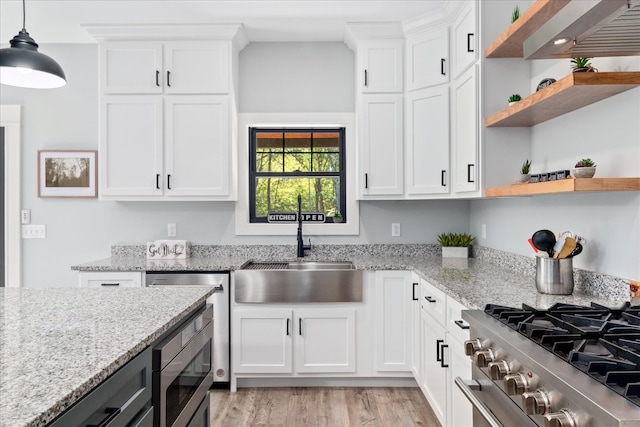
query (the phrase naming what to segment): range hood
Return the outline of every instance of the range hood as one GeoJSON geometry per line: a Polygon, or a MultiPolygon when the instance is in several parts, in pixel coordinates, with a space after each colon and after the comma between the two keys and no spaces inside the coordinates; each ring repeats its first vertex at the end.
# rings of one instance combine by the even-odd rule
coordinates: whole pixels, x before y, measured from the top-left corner
{"type": "Polygon", "coordinates": [[[530,59],[618,56],[627,56],[640,55],[640,0],[572,0],[523,42],[524,59],[530,59]],[[564,43],[555,44],[554,41],[565,39],[564,43]]]}

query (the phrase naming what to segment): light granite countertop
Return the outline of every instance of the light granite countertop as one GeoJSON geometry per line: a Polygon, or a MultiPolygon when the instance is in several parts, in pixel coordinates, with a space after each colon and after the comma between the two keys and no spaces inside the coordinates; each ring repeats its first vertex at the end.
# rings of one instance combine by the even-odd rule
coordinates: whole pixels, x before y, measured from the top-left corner
{"type": "Polygon", "coordinates": [[[295,258],[295,247],[286,245],[256,245],[252,246],[205,246],[195,247],[190,258],[183,260],[147,260],[144,255],[144,246],[112,247],[112,257],[71,267],[79,271],[231,271],[238,269],[249,260],[260,261],[301,261],[336,260],[353,262],[356,268],[363,270],[408,270],[414,272],[470,309],[482,309],[488,303],[519,307],[523,303],[542,309],[547,308],[557,302],[585,305],[593,301],[610,306],[617,306],[629,300],[629,285],[623,280],[578,269],[574,272],[575,284],[573,295],[563,296],[541,294],[535,288],[535,259],[484,248],[475,249],[475,258],[465,259],[443,259],[440,254],[440,247],[435,245],[318,245],[313,247],[307,257],[301,259],[295,258]]]}
{"type": "Polygon", "coordinates": [[[26,288],[0,288],[0,427],[42,426],[48,423],[151,344],[160,336],[206,300],[213,291],[210,287],[145,288],[99,289],[65,288],[32,289],[26,288]]]}

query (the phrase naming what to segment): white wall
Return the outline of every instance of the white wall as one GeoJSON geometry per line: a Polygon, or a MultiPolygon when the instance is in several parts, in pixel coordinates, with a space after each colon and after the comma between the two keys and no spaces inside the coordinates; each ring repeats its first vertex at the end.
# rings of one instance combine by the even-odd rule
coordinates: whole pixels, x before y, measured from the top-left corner
{"type": "MultiPolygon", "coordinates": [[[[33,224],[46,224],[47,239],[23,239],[23,287],[76,286],[76,274],[69,266],[108,257],[112,244],[144,244],[149,240],[166,238],[166,223],[177,223],[177,238],[189,240],[196,244],[295,244],[295,236],[255,237],[234,235],[234,203],[194,202],[112,202],[84,199],[37,198],[36,158],[38,149],[98,149],[98,90],[97,45],[42,45],[39,49],[59,61],[68,77],[68,86],[54,90],[36,90],[1,86],[0,104],[19,104],[23,106],[22,177],[22,208],[31,210],[33,224]]],[[[353,111],[353,53],[341,43],[289,44],[249,45],[240,60],[241,69],[253,69],[241,75],[241,107],[243,111],[329,111],[353,111]],[[259,87],[268,78],[271,83],[279,82],[278,87],[259,87]],[[259,70],[272,70],[265,75],[259,70]],[[260,93],[255,99],[251,93],[260,93]],[[277,98],[270,98],[277,91],[277,98]]],[[[313,243],[435,243],[437,234],[443,231],[469,231],[469,203],[464,201],[426,201],[422,202],[362,202],[360,236],[325,238],[311,236],[313,243]],[[391,238],[391,222],[400,222],[403,236],[391,238]]]]}

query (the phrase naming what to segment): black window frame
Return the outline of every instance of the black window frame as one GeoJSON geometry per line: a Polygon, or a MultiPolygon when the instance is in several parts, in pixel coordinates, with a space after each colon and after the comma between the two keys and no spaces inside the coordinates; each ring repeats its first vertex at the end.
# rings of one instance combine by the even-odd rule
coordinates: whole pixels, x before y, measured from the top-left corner
{"type": "MultiPolygon", "coordinates": [[[[340,195],[340,212],[345,223],[347,219],[346,192],[346,181],[347,177],[346,164],[346,127],[340,127],[314,128],[304,127],[249,127],[249,203],[250,223],[268,223],[267,217],[256,217],[256,178],[265,177],[270,177],[285,178],[289,177],[302,178],[307,177],[311,178],[322,177],[338,177],[340,181],[339,187],[340,195]],[[339,172],[256,172],[257,140],[256,135],[261,132],[272,133],[283,132],[283,151],[284,149],[284,133],[309,133],[313,134],[324,133],[339,133],[339,172]]],[[[324,224],[334,223],[333,217],[326,216],[324,224]]],[[[311,152],[313,152],[313,145],[311,145],[311,152]]]]}

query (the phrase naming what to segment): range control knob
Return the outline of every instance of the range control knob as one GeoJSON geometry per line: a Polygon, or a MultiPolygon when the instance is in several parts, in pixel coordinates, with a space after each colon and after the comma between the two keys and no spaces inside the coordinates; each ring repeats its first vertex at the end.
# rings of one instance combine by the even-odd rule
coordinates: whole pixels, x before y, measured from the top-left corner
{"type": "Polygon", "coordinates": [[[495,360],[495,356],[492,349],[485,349],[483,350],[479,350],[475,352],[474,357],[476,366],[483,368],[488,366],[489,363],[495,360]]]}
{"type": "Polygon", "coordinates": [[[469,356],[473,356],[476,352],[482,349],[482,344],[480,340],[481,339],[474,339],[472,340],[466,340],[464,343],[465,355],[469,356]]]}
{"type": "Polygon", "coordinates": [[[567,409],[562,408],[560,411],[544,415],[544,427],[578,427],[578,424],[576,418],[572,412],[567,409]]]}
{"type": "Polygon", "coordinates": [[[499,361],[494,361],[488,364],[490,378],[493,380],[501,380],[508,374],[512,372],[506,360],[497,360],[499,361]]]}
{"type": "Polygon", "coordinates": [[[514,374],[509,374],[504,377],[504,385],[508,395],[518,395],[523,393],[528,390],[529,386],[527,378],[521,373],[514,374]]]}
{"type": "Polygon", "coordinates": [[[524,392],[522,395],[522,399],[524,412],[528,415],[543,415],[547,414],[550,410],[550,401],[548,393],[544,389],[539,389],[534,391],[528,392],[524,392]]]}

